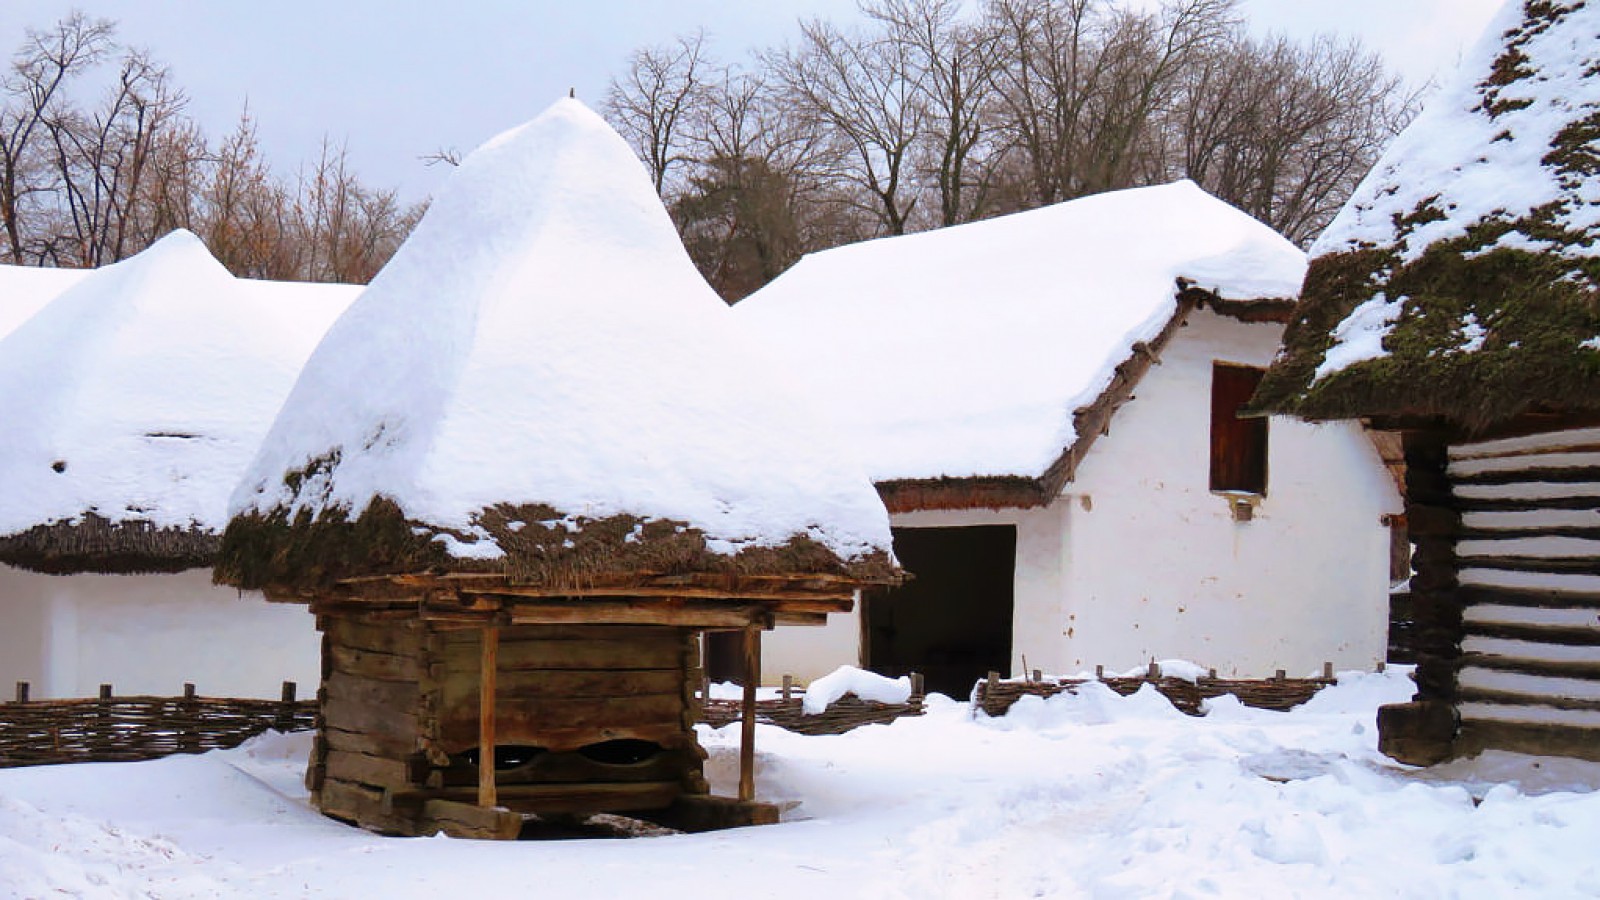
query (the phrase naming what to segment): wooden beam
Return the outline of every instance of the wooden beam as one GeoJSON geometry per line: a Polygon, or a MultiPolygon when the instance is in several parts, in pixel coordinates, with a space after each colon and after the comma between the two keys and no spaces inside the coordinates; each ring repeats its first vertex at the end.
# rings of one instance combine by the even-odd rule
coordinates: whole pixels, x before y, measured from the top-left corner
{"type": "Polygon", "coordinates": [[[482,629],[479,724],[479,770],[478,803],[480,807],[490,808],[498,805],[496,786],[496,720],[495,716],[496,680],[499,633],[498,625],[490,623],[482,629]]]}
{"type": "Polygon", "coordinates": [[[759,626],[752,624],[744,629],[744,656],[745,680],[742,709],[740,759],[739,799],[746,802],[753,801],[755,796],[754,773],[754,753],[757,689],[760,681],[761,661],[760,647],[761,631],[759,626]]]}

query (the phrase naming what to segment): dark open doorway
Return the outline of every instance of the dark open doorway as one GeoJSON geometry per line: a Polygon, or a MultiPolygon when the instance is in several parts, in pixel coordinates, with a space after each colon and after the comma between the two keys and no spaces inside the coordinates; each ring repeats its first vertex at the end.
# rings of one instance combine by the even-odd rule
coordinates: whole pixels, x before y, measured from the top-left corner
{"type": "Polygon", "coordinates": [[[893,677],[915,671],[923,673],[927,690],[965,698],[975,682],[991,670],[1008,672],[1011,655],[1016,532],[1014,526],[978,526],[954,528],[894,528],[894,549],[903,567],[916,576],[900,588],[869,592],[863,600],[866,664],[871,670],[893,677]]]}

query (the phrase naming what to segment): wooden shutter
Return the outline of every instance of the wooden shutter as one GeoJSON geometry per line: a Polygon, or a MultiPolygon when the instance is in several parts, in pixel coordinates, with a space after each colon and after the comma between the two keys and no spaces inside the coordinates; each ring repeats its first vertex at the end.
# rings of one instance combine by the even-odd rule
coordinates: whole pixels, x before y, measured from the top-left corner
{"type": "Polygon", "coordinates": [[[1267,419],[1263,417],[1243,419],[1238,417],[1238,411],[1252,396],[1264,373],[1264,369],[1214,362],[1212,378],[1210,448],[1210,489],[1214,491],[1237,491],[1265,495],[1267,479],[1267,419]]]}

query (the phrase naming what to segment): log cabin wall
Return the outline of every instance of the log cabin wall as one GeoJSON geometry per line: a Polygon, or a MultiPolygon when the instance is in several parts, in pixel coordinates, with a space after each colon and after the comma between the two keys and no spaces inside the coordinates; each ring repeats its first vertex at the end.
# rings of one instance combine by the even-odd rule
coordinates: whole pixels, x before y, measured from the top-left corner
{"type": "Polygon", "coordinates": [[[327,814],[384,832],[411,833],[404,817],[385,807],[385,790],[406,788],[421,777],[420,723],[424,715],[422,684],[426,671],[424,652],[425,630],[420,620],[326,615],[318,619],[323,632],[323,681],[319,694],[322,716],[306,777],[314,805],[327,814]]]}
{"type": "Polygon", "coordinates": [[[1454,755],[1468,755],[1489,747],[1600,759],[1600,429],[1586,427],[1448,447],[1448,473],[1460,515],[1460,529],[1454,550],[1459,570],[1457,596],[1462,613],[1461,655],[1456,698],[1460,724],[1454,755]]]}
{"type": "MultiPolygon", "coordinates": [[[[501,806],[520,812],[547,813],[644,810],[666,807],[679,797],[709,792],[701,767],[705,756],[692,731],[699,712],[695,691],[699,681],[698,642],[694,630],[661,626],[523,626],[501,626],[496,667],[496,774],[501,806]]],[[[392,614],[323,614],[324,672],[321,692],[322,718],[306,779],[322,812],[388,834],[428,834],[441,824],[430,812],[429,800],[470,802],[478,782],[481,628],[448,626],[392,614]]]]}

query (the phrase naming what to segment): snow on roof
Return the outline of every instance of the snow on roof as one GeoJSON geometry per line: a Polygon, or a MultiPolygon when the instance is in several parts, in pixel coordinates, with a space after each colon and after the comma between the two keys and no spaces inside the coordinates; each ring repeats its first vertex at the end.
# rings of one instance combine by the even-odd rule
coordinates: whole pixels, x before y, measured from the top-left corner
{"type": "Polygon", "coordinates": [[[1382,415],[1443,417],[1476,427],[1515,415],[1532,403],[1600,408],[1600,392],[1592,377],[1600,361],[1600,150],[1600,4],[1532,0],[1507,3],[1454,76],[1391,145],[1312,249],[1313,260],[1298,311],[1285,336],[1285,349],[1255,399],[1263,407],[1318,418],[1382,415]]]}
{"type": "Polygon", "coordinates": [[[413,234],[316,350],[233,500],[234,513],[360,513],[377,497],[387,498],[458,557],[499,559],[505,549],[479,523],[479,513],[500,504],[548,506],[569,525],[617,516],[678,522],[703,532],[711,549],[723,553],[810,536],[845,560],[889,547],[887,515],[861,468],[809,413],[786,380],[739,331],[731,313],[696,271],[639,161],[604,121],[576,100],[561,100],[529,123],[486,142],[454,171],[413,234]]]}
{"type": "Polygon", "coordinates": [[[734,308],[746,325],[788,350],[861,448],[874,481],[983,476],[1039,476],[1076,440],[1072,413],[1097,399],[1136,343],[1156,337],[1178,308],[1176,279],[1185,278],[1227,300],[1293,298],[1304,274],[1304,255],[1287,240],[1187,180],[1168,185],[1111,192],[1004,217],[929,232],[872,241],[813,254],[734,308]]]}
{"type": "Polygon", "coordinates": [[[83,278],[88,270],[8,265],[0,264],[0,340],[9,334],[50,301],[83,278]]]}
{"type": "Polygon", "coordinates": [[[143,522],[158,527],[219,532],[226,523],[226,499],[318,337],[359,288],[240,282],[233,278],[190,232],[176,231],[130,259],[89,272],[0,342],[0,497],[0,535],[14,534],[39,525],[73,521],[90,512],[112,523],[143,522]]]}
{"type": "MultiPolygon", "coordinates": [[[[1525,16],[1524,3],[1512,1],[1497,14],[1454,75],[1389,147],[1310,251],[1313,257],[1369,246],[1396,247],[1403,262],[1415,261],[1429,245],[1464,235],[1470,227],[1488,221],[1517,222],[1541,207],[1580,196],[1586,202],[1566,203],[1549,223],[1573,235],[1593,235],[1600,226],[1600,169],[1593,165],[1595,135],[1600,133],[1600,100],[1595,69],[1600,63],[1600,5],[1569,2],[1536,3],[1563,12],[1525,16]],[[1554,152],[1564,142],[1589,146],[1587,171],[1565,169],[1554,152]],[[1571,132],[1587,120],[1583,133],[1571,132]]],[[[1575,242],[1518,227],[1505,232],[1498,245],[1600,258],[1600,241],[1575,242]]]]}

